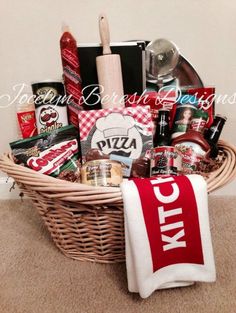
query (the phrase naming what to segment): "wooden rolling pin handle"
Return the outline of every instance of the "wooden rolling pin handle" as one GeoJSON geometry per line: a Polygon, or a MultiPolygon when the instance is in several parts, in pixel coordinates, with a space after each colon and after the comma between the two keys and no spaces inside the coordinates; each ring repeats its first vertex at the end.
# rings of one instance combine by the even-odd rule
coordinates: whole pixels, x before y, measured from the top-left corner
{"type": "Polygon", "coordinates": [[[123,85],[120,56],[115,54],[105,55],[97,57],[96,60],[97,69],[101,100],[102,108],[105,109],[119,107],[124,107],[124,94],[123,85]]]}
{"type": "Polygon", "coordinates": [[[110,38],[109,27],[107,18],[105,14],[101,14],[99,17],[99,30],[101,41],[103,48],[103,55],[111,54],[112,53],[110,47],[110,38]]]}

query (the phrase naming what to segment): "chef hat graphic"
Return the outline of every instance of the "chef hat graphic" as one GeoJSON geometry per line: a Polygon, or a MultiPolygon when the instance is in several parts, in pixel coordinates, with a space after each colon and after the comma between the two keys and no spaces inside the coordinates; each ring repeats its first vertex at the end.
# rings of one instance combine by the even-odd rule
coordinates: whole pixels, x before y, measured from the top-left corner
{"type": "Polygon", "coordinates": [[[112,113],[107,116],[99,119],[98,119],[96,123],[96,128],[102,132],[103,132],[104,138],[116,136],[128,136],[128,135],[130,128],[134,127],[134,121],[133,117],[129,116],[123,116],[122,114],[118,113],[112,113]]]}

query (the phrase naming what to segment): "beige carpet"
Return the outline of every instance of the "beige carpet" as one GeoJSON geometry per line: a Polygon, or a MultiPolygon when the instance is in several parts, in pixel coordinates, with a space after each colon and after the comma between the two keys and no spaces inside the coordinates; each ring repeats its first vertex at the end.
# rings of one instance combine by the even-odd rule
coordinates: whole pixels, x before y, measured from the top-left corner
{"type": "Polygon", "coordinates": [[[217,270],[217,282],[212,284],[199,283],[194,286],[180,289],[174,289],[156,292],[146,300],[141,300],[138,295],[129,293],[127,289],[125,264],[106,265],[75,261],[68,259],[55,247],[35,210],[29,201],[0,201],[0,313],[85,313],[126,313],[150,313],[154,312],[163,313],[201,312],[224,313],[236,313],[236,210],[235,206],[236,198],[210,197],[210,218],[217,270]]]}

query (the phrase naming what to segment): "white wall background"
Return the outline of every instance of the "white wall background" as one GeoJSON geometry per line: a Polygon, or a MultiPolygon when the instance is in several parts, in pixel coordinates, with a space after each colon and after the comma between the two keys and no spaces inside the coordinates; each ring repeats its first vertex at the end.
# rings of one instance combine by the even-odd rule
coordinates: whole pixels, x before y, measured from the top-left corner
{"type": "MultiPolygon", "coordinates": [[[[112,41],[119,41],[131,39],[154,39],[164,37],[173,41],[179,46],[182,53],[195,67],[203,80],[207,84],[216,86],[217,93],[231,95],[236,92],[236,0],[230,0],[148,0],[142,1],[121,0],[117,1],[101,0],[59,0],[55,1],[49,0],[0,0],[0,96],[7,93],[13,98],[16,94],[12,89],[15,84],[23,82],[30,85],[30,81],[51,78],[61,78],[61,67],[59,45],[62,21],[66,21],[70,26],[72,31],[78,42],[98,42],[98,14],[105,11],[109,20],[112,41]]],[[[16,139],[17,133],[15,114],[15,105],[3,108],[7,103],[6,98],[0,98],[0,153],[9,150],[8,143],[16,139]]],[[[228,115],[228,120],[224,132],[223,137],[236,145],[235,127],[236,117],[236,103],[231,104],[218,104],[215,111],[228,115]]],[[[234,183],[220,191],[221,194],[233,194],[236,184],[234,183]]]]}

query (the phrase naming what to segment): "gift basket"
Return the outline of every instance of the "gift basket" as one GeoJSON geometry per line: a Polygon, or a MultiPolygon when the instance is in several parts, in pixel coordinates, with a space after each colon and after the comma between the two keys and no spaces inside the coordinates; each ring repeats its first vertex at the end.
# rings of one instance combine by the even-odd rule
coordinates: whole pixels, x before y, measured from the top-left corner
{"type": "Polygon", "coordinates": [[[74,259],[105,263],[125,261],[125,243],[123,201],[120,185],[122,179],[139,178],[197,173],[205,178],[209,193],[222,187],[233,180],[236,175],[236,148],[226,141],[218,139],[227,118],[215,114],[213,96],[215,88],[206,88],[195,70],[181,54],[173,43],[162,39],[151,42],[139,41],[110,45],[108,27],[106,19],[103,15],[99,20],[102,46],[80,45],[77,52],[76,43],[69,30],[65,28],[60,42],[64,82],[39,82],[32,85],[34,97],[35,109],[28,108],[17,113],[23,139],[10,144],[13,152],[0,156],[0,169],[15,180],[21,191],[31,199],[45,223],[57,247],[67,256],[74,259]],[[95,101],[99,90],[100,102],[95,101]],[[145,51],[147,62],[142,62],[145,51]],[[97,74],[94,79],[94,66],[97,74]],[[147,75],[144,79],[144,68],[147,75]],[[94,88],[97,79],[99,84],[94,88]],[[147,89],[143,88],[147,82],[147,89]]]}

